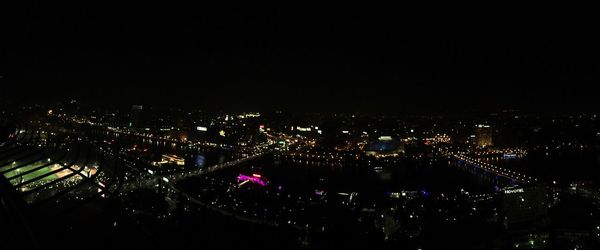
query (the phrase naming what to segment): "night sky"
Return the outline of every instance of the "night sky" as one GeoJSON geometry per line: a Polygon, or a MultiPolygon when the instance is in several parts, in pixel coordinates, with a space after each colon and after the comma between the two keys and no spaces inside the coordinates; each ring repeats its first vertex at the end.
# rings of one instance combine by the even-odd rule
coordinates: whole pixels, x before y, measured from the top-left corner
{"type": "Polygon", "coordinates": [[[0,70],[3,99],[20,102],[45,102],[76,98],[88,103],[105,105],[154,104],[210,109],[239,110],[354,111],[386,113],[446,113],[470,110],[495,111],[508,108],[539,112],[599,110],[595,88],[600,70],[600,45],[592,17],[583,11],[591,6],[550,6],[546,3],[524,5],[518,2],[476,3],[447,3],[438,6],[432,2],[397,5],[334,3],[299,1],[283,4],[231,1],[226,3],[185,5],[170,1],[157,3],[145,2],[113,3],[80,1],[61,5],[54,3],[31,3],[26,6],[14,6],[3,10],[2,62],[0,70]]]}

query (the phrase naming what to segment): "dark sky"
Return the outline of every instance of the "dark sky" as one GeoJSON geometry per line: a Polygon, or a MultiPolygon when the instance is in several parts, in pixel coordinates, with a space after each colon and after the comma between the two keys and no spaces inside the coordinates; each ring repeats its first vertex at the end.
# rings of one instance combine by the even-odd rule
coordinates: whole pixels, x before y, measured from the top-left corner
{"type": "Polygon", "coordinates": [[[585,12],[593,6],[553,6],[546,3],[495,2],[485,4],[474,2],[436,4],[431,2],[391,5],[364,2],[355,5],[350,2],[330,3],[303,1],[276,3],[241,2],[180,4],[174,1],[112,3],[101,1],[80,1],[69,3],[34,3],[3,9],[2,63],[0,70],[3,99],[27,102],[60,100],[73,97],[90,103],[179,105],[209,109],[272,109],[414,113],[436,113],[513,108],[535,111],[569,111],[598,110],[596,86],[600,65],[596,21],[585,12]]]}

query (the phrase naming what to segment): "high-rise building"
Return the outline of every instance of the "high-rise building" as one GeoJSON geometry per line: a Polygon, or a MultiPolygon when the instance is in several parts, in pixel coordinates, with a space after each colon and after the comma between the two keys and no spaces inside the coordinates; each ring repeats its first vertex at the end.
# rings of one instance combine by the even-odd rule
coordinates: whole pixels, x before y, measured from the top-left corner
{"type": "Polygon", "coordinates": [[[131,107],[130,114],[129,127],[141,127],[142,120],[143,106],[141,105],[132,105],[131,107]]]}
{"type": "Polygon", "coordinates": [[[476,146],[481,147],[486,147],[491,146],[493,145],[492,136],[492,130],[491,126],[487,125],[479,124],[477,126],[476,124],[475,135],[475,142],[476,146]]]}
{"type": "Polygon", "coordinates": [[[548,209],[550,202],[549,190],[545,187],[512,187],[504,190],[501,196],[501,210],[504,216],[503,221],[506,228],[511,230],[515,230],[542,227],[548,223],[548,209]]]}

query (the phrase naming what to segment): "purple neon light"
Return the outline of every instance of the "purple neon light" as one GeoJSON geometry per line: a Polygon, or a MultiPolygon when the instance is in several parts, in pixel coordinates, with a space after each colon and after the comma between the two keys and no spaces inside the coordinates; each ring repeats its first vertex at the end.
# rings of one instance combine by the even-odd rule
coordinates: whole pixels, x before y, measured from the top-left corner
{"type": "Polygon", "coordinates": [[[237,178],[239,182],[240,181],[249,181],[258,184],[262,186],[266,186],[267,184],[266,182],[261,179],[257,177],[240,174],[237,178]]]}

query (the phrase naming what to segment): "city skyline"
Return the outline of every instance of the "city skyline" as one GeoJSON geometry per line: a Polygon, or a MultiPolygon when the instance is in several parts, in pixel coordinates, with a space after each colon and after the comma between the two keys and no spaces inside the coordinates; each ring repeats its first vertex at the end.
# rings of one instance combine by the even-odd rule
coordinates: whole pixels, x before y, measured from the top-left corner
{"type": "Polygon", "coordinates": [[[0,234],[7,235],[8,246],[20,243],[16,249],[69,249],[140,248],[161,249],[165,248],[246,247],[252,249],[338,249],[342,247],[365,249],[430,249],[465,248],[494,249],[547,249],[598,248],[600,244],[600,206],[600,160],[600,114],[533,115],[516,112],[451,116],[413,116],[239,112],[200,112],[195,109],[149,107],[137,104],[119,111],[69,102],[19,106],[0,111],[0,195],[4,202],[0,208],[0,234]],[[112,239],[100,242],[88,240],[90,235],[112,239]]]}
{"type": "Polygon", "coordinates": [[[597,87],[600,77],[600,39],[595,35],[597,8],[588,3],[517,1],[396,1],[391,3],[316,1],[227,1],[160,2],[132,1],[16,1],[0,10],[0,184],[0,249],[211,249],[314,250],[318,249],[503,250],[600,249],[600,108],[597,87]]]}

